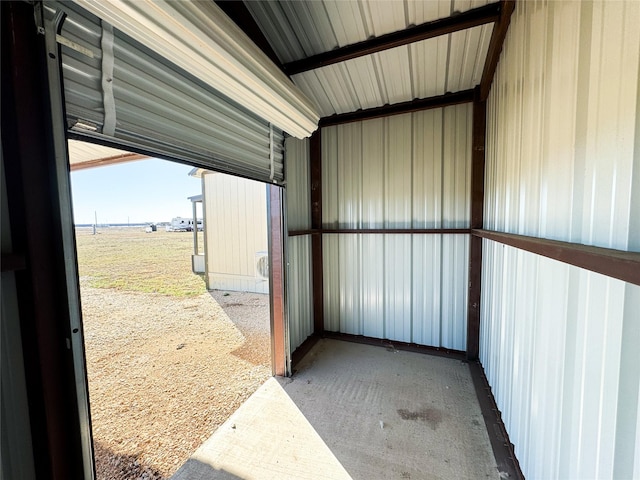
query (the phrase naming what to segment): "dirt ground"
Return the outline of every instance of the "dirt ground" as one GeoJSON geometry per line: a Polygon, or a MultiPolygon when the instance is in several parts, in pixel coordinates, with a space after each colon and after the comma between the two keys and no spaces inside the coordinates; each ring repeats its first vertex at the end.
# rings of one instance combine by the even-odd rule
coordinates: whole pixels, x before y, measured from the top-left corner
{"type": "Polygon", "coordinates": [[[213,292],[185,298],[159,294],[89,287],[90,279],[81,277],[81,292],[95,454],[98,480],[168,479],[201,443],[206,439],[270,376],[269,301],[266,295],[231,292],[213,292]]]}

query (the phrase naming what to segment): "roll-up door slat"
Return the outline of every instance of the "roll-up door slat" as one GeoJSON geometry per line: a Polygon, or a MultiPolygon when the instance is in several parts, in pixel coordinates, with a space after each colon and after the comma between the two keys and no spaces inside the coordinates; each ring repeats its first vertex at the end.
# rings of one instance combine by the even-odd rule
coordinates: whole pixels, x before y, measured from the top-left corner
{"type": "Polygon", "coordinates": [[[202,167],[268,182],[282,183],[284,179],[283,151],[284,135],[282,131],[271,127],[267,122],[157,55],[116,29],[113,47],[114,67],[111,78],[115,105],[115,132],[111,135],[104,134],[104,101],[102,89],[102,60],[101,41],[103,28],[100,20],[76,5],[58,2],[47,3],[49,11],[64,10],[67,15],[60,35],[94,54],[92,58],[66,44],[62,44],[62,66],[68,127],[74,135],[131,150],[189,162],[202,167]]]}

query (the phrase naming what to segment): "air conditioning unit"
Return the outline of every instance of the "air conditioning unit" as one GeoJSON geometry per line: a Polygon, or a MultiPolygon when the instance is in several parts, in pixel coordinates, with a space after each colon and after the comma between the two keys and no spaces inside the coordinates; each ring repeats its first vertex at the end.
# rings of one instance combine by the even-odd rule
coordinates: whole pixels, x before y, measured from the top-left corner
{"type": "Polygon", "coordinates": [[[256,252],[255,257],[255,273],[257,278],[264,279],[269,279],[269,260],[268,253],[264,251],[260,252],[256,252]]]}

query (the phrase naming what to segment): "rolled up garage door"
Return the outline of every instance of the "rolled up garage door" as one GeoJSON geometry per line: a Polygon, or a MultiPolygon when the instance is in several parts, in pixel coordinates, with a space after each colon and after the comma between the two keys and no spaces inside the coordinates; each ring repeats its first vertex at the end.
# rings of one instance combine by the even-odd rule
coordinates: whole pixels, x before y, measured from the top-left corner
{"type": "Polygon", "coordinates": [[[61,54],[67,126],[70,136],[153,156],[184,161],[205,168],[272,183],[284,183],[283,147],[284,139],[283,131],[227,97],[187,72],[75,4],[55,2],[47,4],[47,17],[63,10],[65,14],[58,36],[61,54]]]}

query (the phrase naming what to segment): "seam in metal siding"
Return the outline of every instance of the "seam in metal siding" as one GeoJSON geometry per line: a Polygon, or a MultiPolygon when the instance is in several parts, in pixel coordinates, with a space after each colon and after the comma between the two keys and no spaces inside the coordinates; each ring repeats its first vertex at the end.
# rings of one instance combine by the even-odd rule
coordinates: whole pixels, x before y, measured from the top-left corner
{"type": "MultiPolygon", "coordinates": [[[[116,115],[116,126],[114,135],[102,132],[105,117],[102,87],[102,70],[101,27],[100,20],[72,3],[50,3],[49,7],[64,10],[68,15],[63,25],[62,36],[93,52],[94,59],[66,46],[62,45],[62,61],[68,129],[76,134],[111,142],[122,146],[196,163],[202,167],[271,182],[270,143],[270,127],[268,123],[158,56],[120,32],[116,30],[113,45],[114,65],[112,81],[116,115]],[[77,122],[96,126],[96,132],[78,126],[77,122]]],[[[281,130],[274,128],[274,181],[284,180],[283,151],[284,136],[281,130]]]]}
{"type": "MultiPolygon", "coordinates": [[[[311,249],[311,235],[287,237],[286,246],[287,276],[286,281],[290,352],[292,352],[306,340],[313,332],[313,305],[312,282],[311,249]]],[[[310,198],[310,156],[308,139],[301,140],[289,137],[285,141],[287,187],[286,192],[286,207],[287,231],[310,229],[311,225],[310,198]]]]}
{"type": "MultiPolygon", "coordinates": [[[[471,105],[450,107],[325,128],[322,133],[323,225],[330,228],[469,228],[470,159],[471,149],[471,105]]],[[[462,350],[466,344],[466,309],[468,254],[468,237],[464,235],[328,234],[323,237],[325,330],[462,350]]]]}
{"type": "MultiPolygon", "coordinates": [[[[514,13],[488,101],[485,201],[485,228],[631,251],[640,251],[640,154],[639,62],[640,58],[640,4],[636,2],[519,2],[514,13]]],[[[525,477],[534,479],[640,478],[640,373],[637,368],[637,347],[640,343],[640,287],[484,239],[480,357],[525,477]]]]}

